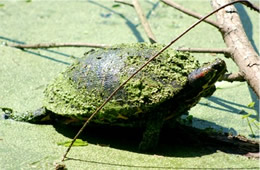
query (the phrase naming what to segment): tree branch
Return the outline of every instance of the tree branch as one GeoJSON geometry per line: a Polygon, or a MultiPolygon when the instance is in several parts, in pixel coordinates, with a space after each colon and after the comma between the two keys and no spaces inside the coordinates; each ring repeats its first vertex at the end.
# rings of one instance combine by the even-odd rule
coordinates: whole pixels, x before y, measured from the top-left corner
{"type": "Polygon", "coordinates": [[[140,5],[138,1],[139,0],[133,0],[133,5],[139,18],[146,33],[148,37],[150,42],[153,43],[155,43],[157,41],[151,29],[149,24],[144,15],[140,5]]]}
{"type": "Polygon", "coordinates": [[[40,43],[38,44],[7,44],[7,46],[23,49],[26,48],[36,49],[39,48],[49,48],[66,47],[84,47],[101,48],[105,48],[110,46],[103,44],[81,43],[40,43]]]}
{"type": "Polygon", "coordinates": [[[245,80],[241,73],[239,72],[237,73],[232,73],[224,74],[224,76],[218,81],[223,81],[234,82],[235,81],[244,82],[245,80]]]}
{"type": "Polygon", "coordinates": [[[124,0],[114,0],[114,2],[120,3],[130,6],[134,7],[138,16],[143,27],[150,42],[152,43],[156,43],[157,41],[152,31],[148,22],[145,17],[140,5],[138,1],[139,0],[132,0],[132,3],[127,2],[124,0]]]}
{"type": "MultiPolygon", "coordinates": [[[[220,31],[227,47],[231,49],[232,53],[231,57],[236,64],[239,68],[239,72],[241,73],[244,78],[252,88],[258,97],[260,99],[260,60],[258,55],[252,46],[246,35],[240,20],[240,18],[233,5],[227,8],[223,9],[216,13],[217,19],[218,24],[219,23],[220,27],[220,31]]],[[[224,4],[231,2],[231,0],[212,0],[212,5],[214,9],[216,9],[224,4]]],[[[248,1],[242,1],[248,4],[251,3],[248,1]]]]}
{"type": "MultiPolygon", "coordinates": [[[[170,0],[160,0],[164,3],[184,13],[195,18],[199,19],[203,17],[203,16],[199,14],[189,10],[174,2],[170,0]]],[[[206,19],[203,21],[219,29],[219,27],[218,23],[214,21],[209,19],[206,19]]]]}
{"type": "Polygon", "coordinates": [[[211,48],[207,49],[209,48],[179,48],[175,50],[180,51],[186,52],[197,53],[211,53],[220,54],[224,54],[226,58],[229,58],[231,55],[231,51],[227,48],[219,49],[211,48]]]}
{"type": "Polygon", "coordinates": [[[240,2],[243,4],[253,10],[258,12],[259,13],[260,12],[259,7],[248,1],[249,2],[240,2]]]}

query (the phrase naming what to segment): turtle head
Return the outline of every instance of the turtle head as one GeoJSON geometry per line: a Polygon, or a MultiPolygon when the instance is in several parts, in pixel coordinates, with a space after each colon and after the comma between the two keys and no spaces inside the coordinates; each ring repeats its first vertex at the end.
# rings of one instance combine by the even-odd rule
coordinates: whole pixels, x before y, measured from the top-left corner
{"type": "Polygon", "coordinates": [[[192,89],[197,89],[204,93],[201,95],[206,97],[212,95],[212,94],[215,90],[216,89],[214,85],[216,81],[220,79],[224,74],[226,71],[226,65],[224,61],[220,59],[217,59],[210,63],[204,63],[202,67],[195,70],[189,74],[188,79],[189,85],[192,86],[192,89]]]}

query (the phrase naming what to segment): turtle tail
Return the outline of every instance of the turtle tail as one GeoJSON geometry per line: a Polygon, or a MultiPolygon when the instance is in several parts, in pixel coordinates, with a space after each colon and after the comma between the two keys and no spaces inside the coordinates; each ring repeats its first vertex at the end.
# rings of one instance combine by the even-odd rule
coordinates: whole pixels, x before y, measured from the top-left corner
{"type": "Polygon", "coordinates": [[[49,123],[51,122],[50,113],[45,107],[41,107],[33,112],[18,113],[18,112],[13,111],[13,109],[9,108],[0,108],[4,113],[4,119],[10,119],[18,121],[28,122],[33,123],[49,123]]]}

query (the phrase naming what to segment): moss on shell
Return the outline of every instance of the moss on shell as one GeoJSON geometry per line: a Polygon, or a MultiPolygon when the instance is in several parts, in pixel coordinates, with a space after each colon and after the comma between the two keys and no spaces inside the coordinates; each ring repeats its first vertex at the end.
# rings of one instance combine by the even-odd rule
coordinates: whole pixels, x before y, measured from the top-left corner
{"type": "MultiPolygon", "coordinates": [[[[163,102],[172,98],[183,88],[187,81],[187,77],[190,72],[199,67],[199,64],[189,53],[177,52],[171,49],[168,49],[144,68],[136,77],[129,81],[124,88],[128,96],[128,100],[141,105],[143,104],[148,105],[157,105],[163,102]]],[[[140,53],[137,55],[129,55],[125,61],[125,68],[126,72],[122,73],[120,81],[123,82],[127,79],[129,75],[128,70],[135,70],[143,64],[154,54],[165,46],[158,44],[152,44],[140,43],[138,44],[134,44],[131,46],[120,45],[119,48],[127,48],[134,49],[140,53]]]]}

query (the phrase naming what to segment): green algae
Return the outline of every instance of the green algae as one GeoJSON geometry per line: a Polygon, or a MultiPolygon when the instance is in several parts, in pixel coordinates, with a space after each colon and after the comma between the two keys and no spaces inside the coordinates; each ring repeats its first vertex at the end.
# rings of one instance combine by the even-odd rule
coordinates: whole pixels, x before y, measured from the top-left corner
{"type": "Polygon", "coordinates": [[[74,116],[78,115],[77,118],[80,118],[80,115],[84,116],[84,112],[92,112],[95,110],[95,106],[99,104],[102,100],[102,98],[97,98],[99,97],[95,95],[95,89],[90,92],[89,92],[84,89],[79,89],[75,88],[75,83],[61,74],[57,77],[53,83],[48,86],[44,92],[45,94],[44,105],[48,107],[47,108],[55,113],[60,114],[69,115],[73,117],[74,116]]]}
{"type": "MultiPolygon", "coordinates": [[[[88,143],[87,142],[82,140],[83,139],[76,139],[72,146],[88,146],[88,143]]],[[[69,141],[59,142],[57,144],[62,146],[69,147],[70,146],[72,141],[70,139],[69,141]]]]}

